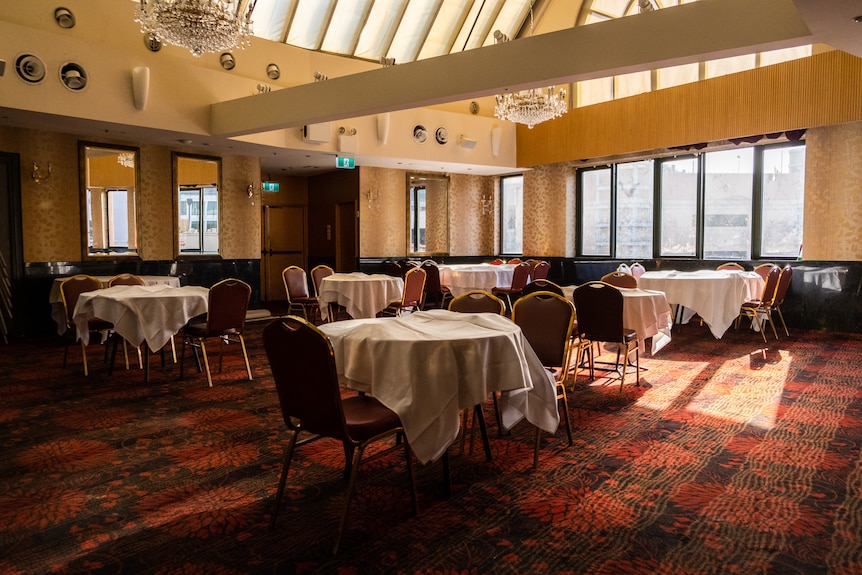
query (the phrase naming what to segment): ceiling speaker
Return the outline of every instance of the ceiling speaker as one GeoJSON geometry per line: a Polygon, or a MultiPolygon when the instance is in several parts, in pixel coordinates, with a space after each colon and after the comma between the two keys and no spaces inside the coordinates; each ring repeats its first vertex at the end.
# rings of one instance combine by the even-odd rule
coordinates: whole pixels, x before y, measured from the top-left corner
{"type": "Polygon", "coordinates": [[[56,9],[54,14],[55,20],[60,27],[66,29],[72,29],[75,25],[75,18],[72,12],[68,8],[60,7],[56,9]]]}
{"type": "Polygon", "coordinates": [[[60,71],[60,77],[61,81],[65,87],[72,91],[79,91],[85,88],[88,82],[87,72],[78,63],[70,62],[61,66],[60,71]]]}
{"type": "Polygon", "coordinates": [[[15,63],[16,71],[19,77],[27,83],[36,84],[41,82],[45,76],[45,67],[43,62],[37,56],[30,54],[23,54],[18,56],[15,63]]]}

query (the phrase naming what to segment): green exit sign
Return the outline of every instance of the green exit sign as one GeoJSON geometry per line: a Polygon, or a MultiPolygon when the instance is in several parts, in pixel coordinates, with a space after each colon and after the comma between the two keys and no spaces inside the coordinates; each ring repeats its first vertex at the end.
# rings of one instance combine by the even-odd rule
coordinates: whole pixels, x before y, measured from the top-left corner
{"type": "Polygon", "coordinates": [[[356,168],[355,167],[355,158],[351,157],[336,157],[336,168],[352,169],[356,168]]]}
{"type": "Polygon", "coordinates": [[[263,181],[262,184],[262,190],[265,192],[279,192],[279,182],[271,181],[263,181]]]}

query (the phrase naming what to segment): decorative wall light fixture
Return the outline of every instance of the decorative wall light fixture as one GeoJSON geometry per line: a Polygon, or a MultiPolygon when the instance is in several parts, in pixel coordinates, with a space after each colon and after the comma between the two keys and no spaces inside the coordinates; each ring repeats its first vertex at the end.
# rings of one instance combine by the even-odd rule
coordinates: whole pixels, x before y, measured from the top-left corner
{"type": "Polygon", "coordinates": [[[485,192],[487,193],[483,193],[479,200],[479,209],[482,215],[487,215],[493,213],[494,204],[492,194],[485,192]]]}
{"type": "Polygon", "coordinates": [[[365,194],[368,208],[373,211],[378,209],[380,200],[379,197],[379,191],[375,188],[368,188],[365,194]]]}
{"type": "Polygon", "coordinates": [[[251,16],[257,0],[139,0],[135,21],[141,24],[142,32],[154,34],[160,40],[178,46],[186,48],[196,57],[206,52],[219,52],[247,46],[252,36],[251,16]]]}
{"type": "Polygon", "coordinates": [[[49,178],[52,172],[52,167],[51,162],[47,163],[47,169],[40,168],[38,163],[34,162],[32,171],[31,176],[34,182],[37,184],[49,178]]]}

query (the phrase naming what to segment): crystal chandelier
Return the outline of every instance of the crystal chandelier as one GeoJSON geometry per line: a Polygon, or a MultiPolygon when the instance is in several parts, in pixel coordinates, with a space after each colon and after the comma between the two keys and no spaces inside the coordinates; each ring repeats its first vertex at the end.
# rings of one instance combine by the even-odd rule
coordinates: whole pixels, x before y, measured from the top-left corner
{"type": "Polygon", "coordinates": [[[495,116],[500,119],[525,124],[531,129],[537,124],[564,115],[568,109],[565,89],[557,90],[552,86],[545,89],[531,89],[513,93],[500,94],[496,95],[495,116]]]}
{"type": "Polygon", "coordinates": [[[252,34],[251,17],[256,0],[140,0],[135,20],[141,24],[142,32],[154,34],[159,40],[178,46],[185,47],[196,57],[206,52],[220,52],[238,47],[243,48],[249,44],[249,39],[252,34]]]}

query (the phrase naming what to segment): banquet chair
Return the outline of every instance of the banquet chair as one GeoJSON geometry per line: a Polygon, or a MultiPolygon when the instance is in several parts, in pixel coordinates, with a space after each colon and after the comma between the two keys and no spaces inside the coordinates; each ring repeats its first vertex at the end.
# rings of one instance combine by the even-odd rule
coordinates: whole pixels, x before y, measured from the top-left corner
{"type": "Polygon", "coordinates": [[[604,275],[601,279],[601,281],[616,287],[629,288],[638,288],[638,280],[632,274],[618,271],[616,271],[604,275]]]}
{"type": "MultiPolygon", "coordinates": [[[[625,383],[629,355],[635,351],[636,384],[639,385],[639,357],[637,336],[636,331],[625,327],[623,323],[623,297],[618,288],[604,282],[591,281],[576,287],[574,291],[574,299],[578,322],[578,330],[581,342],[604,343],[617,344],[617,356],[614,369],[620,373],[620,395],[625,383]],[[625,357],[620,371],[620,357],[624,349],[625,357]]],[[[590,378],[594,380],[595,358],[591,353],[589,360],[590,378]]]]}
{"type": "Polygon", "coordinates": [[[488,262],[492,265],[501,265],[505,263],[505,261],[500,258],[495,258],[488,262]]]}
{"type": "Polygon", "coordinates": [[[342,442],[345,456],[345,476],[348,480],[343,508],[333,549],[333,555],[338,552],[359,470],[366,447],[371,444],[395,436],[405,439],[367,459],[372,459],[396,449],[404,449],[413,513],[417,514],[417,502],[411,453],[398,415],[371,396],[359,395],[342,398],[332,346],[327,336],[308,322],[296,316],[288,316],[274,321],[264,328],[262,337],[277,392],[283,420],[289,431],[289,436],[273,509],[270,520],[270,530],[275,526],[298,437],[304,431],[316,436],[302,443],[322,438],[336,439],[342,442]]]}
{"type": "Polygon", "coordinates": [[[510,264],[517,265],[523,262],[522,261],[520,258],[514,257],[516,258],[511,258],[505,263],[510,264]]]}
{"type": "Polygon", "coordinates": [[[426,271],[420,267],[414,266],[409,268],[405,274],[401,300],[390,303],[381,313],[381,315],[388,315],[401,316],[406,310],[413,311],[420,310],[424,293],[424,287],[426,280],[426,271]]]}
{"type": "Polygon", "coordinates": [[[630,267],[630,273],[638,280],[646,271],[643,265],[639,263],[635,262],[630,267]]]}
{"type": "Polygon", "coordinates": [[[430,298],[438,308],[443,309],[446,303],[447,297],[451,299],[452,295],[448,287],[441,284],[439,269],[437,263],[432,260],[427,260],[422,263],[421,268],[426,272],[426,278],[423,290],[423,296],[421,308],[426,310],[430,298]]]}
{"type": "MultiPolygon", "coordinates": [[[[569,446],[573,444],[571,426],[565,385],[569,370],[572,332],[575,321],[575,309],[565,297],[549,292],[540,291],[525,295],[517,300],[512,311],[512,319],[521,329],[524,336],[541,362],[554,376],[556,399],[564,419],[569,446]]],[[[533,466],[537,468],[542,431],[537,426],[533,466]]]]}
{"type": "Polygon", "coordinates": [[[546,261],[539,260],[533,265],[531,271],[531,280],[543,279],[547,279],[548,275],[550,271],[550,264],[546,261]]]}
{"type": "MultiPolygon", "coordinates": [[[[314,298],[317,299],[319,295],[320,286],[323,279],[333,274],[334,272],[332,268],[324,264],[320,264],[312,269],[311,272],[312,285],[314,292],[314,298]]],[[[331,304],[327,304],[329,310],[328,317],[331,322],[335,317],[333,313],[333,307],[331,304]]],[[[319,314],[319,303],[315,308],[319,314]]]]}
{"type": "MultiPolygon", "coordinates": [[[[183,329],[183,342],[180,358],[180,379],[183,379],[184,369],[185,350],[187,342],[194,349],[196,357],[198,347],[201,352],[209,386],[212,387],[212,378],[206,349],[205,340],[211,338],[219,338],[219,372],[222,371],[223,346],[225,342],[235,341],[240,344],[249,380],[253,378],[243,334],[247,309],[251,294],[251,286],[238,279],[230,278],[218,282],[210,288],[208,298],[208,312],[203,320],[196,318],[190,321],[183,329]]],[[[200,372],[200,361],[198,367],[200,372]]]]}
{"type": "Polygon", "coordinates": [[[389,261],[384,263],[383,273],[390,276],[395,277],[403,277],[404,272],[401,265],[396,261],[389,261]]]}
{"type": "Polygon", "coordinates": [[[563,290],[558,284],[546,279],[535,279],[528,283],[524,288],[522,294],[525,295],[539,291],[547,291],[563,296],[563,290]]]}
{"type": "Polygon", "coordinates": [[[509,287],[502,288],[494,287],[491,293],[497,296],[505,296],[508,304],[507,309],[512,311],[513,295],[515,299],[522,294],[523,289],[529,281],[532,268],[528,263],[524,262],[519,264],[514,268],[512,281],[509,287]]]}
{"type": "Polygon", "coordinates": [[[776,264],[772,263],[763,263],[765,264],[760,264],[754,267],[754,270],[765,282],[769,274],[772,269],[776,264]]]}
{"type": "MultiPolygon", "coordinates": [[[[64,309],[66,324],[65,342],[63,360],[63,367],[66,368],[69,344],[77,339],[77,327],[74,321],[74,313],[80,294],[101,289],[103,285],[98,278],[84,274],[79,274],[65,279],[60,285],[60,294],[64,309]]],[[[113,327],[113,323],[93,317],[88,323],[88,329],[91,333],[108,331],[108,337],[105,341],[105,361],[108,353],[107,341],[111,338],[113,327]]],[[[81,339],[82,358],[84,375],[88,377],[88,369],[86,345],[81,339]]]]}
{"type": "Polygon", "coordinates": [[[745,268],[741,264],[734,262],[727,262],[717,266],[715,270],[744,270],[745,268]]]}
{"type": "Polygon", "coordinates": [[[628,264],[624,263],[622,263],[618,266],[616,271],[627,274],[631,275],[631,269],[628,264]]]}
{"type": "Polygon", "coordinates": [[[308,319],[308,308],[311,308],[313,313],[318,304],[317,298],[309,295],[307,277],[305,270],[301,267],[292,265],[283,269],[282,274],[283,282],[285,287],[288,305],[288,314],[292,313],[296,309],[300,309],[304,318],[308,319]]]}
{"type": "Polygon", "coordinates": [[[739,317],[737,319],[737,327],[739,322],[739,318],[743,316],[750,318],[751,324],[759,330],[765,344],[767,341],[764,323],[769,321],[776,339],[778,339],[777,332],[772,317],[772,308],[776,298],[779,281],[781,273],[781,268],[775,265],[770,269],[766,278],[760,298],[748,301],[742,304],[739,317]]]}
{"type": "MultiPolygon", "coordinates": [[[[130,273],[122,273],[116,275],[109,279],[108,284],[108,288],[119,285],[140,286],[145,286],[145,281],[140,277],[130,273]]],[[[127,342],[124,337],[123,342],[123,351],[126,369],[129,370],[129,363],[127,347],[127,342]]],[[[143,367],[143,359],[140,347],[136,346],[139,367],[143,367]]],[[[172,335],[171,342],[174,362],[176,362],[176,356],[174,340],[172,335]]],[[[116,347],[116,338],[114,342],[114,347],[116,347]]]]}
{"type": "Polygon", "coordinates": [[[793,271],[791,266],[788,263],[782,270],[780,276],[775,298],[772,308],[773,309],[778,312],[783,327],[787,336],[789,336],[789,332],[786,325],[781,308],[789,288],[792,278],[793,271]]]}

